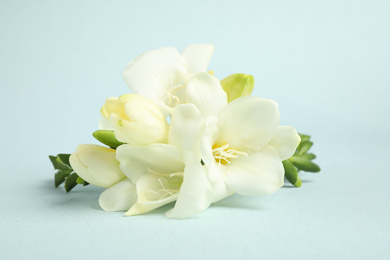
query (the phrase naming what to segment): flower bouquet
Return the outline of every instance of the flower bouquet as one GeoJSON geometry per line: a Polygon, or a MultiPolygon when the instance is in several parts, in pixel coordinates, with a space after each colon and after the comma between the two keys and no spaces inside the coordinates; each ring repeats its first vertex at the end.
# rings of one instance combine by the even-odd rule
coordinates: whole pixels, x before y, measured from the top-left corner
{"type": "Polygon", "coordinates": [[[243,74],[234,74],[220,80],[215,77],[213,71],[207,71],[208,64],[214,51],[214,46],[210,44],[194,44],[189,46],[180,53],[174,48],[162,48],[144,53],[129,63],[123,72],[123,78],[133,94],[125,94],[119,97],[108,98],[100,111],[102,116],[99,123],[100,130],[94,131],[93,136],[104,145],[83,144],[78,146],[74,153],[49,156],[54,167],[57,171],[55,175],[55,187],[64,183],[66,191],[72,190],[77,184],[86,185],[90,184],[106,188],[99,198],[99,204],[105,211],[125,211],[126,216],[142,214],[172,202],[176,203],[165,215],[170,218],[186,218],[207,209],[210,205],[235,193],[246,195],[265,195],[275,193],[283,184],[285,178],[298,188],[301,184],[298,171],[318,172],[320,168],[312,161],[316,156],[308,152],[312,145],[309,136],[298,134],[293,126],[279,126],[280,117],[277,103],[272,100],[251,96],[254,86],[254,76],[243,74]]]}

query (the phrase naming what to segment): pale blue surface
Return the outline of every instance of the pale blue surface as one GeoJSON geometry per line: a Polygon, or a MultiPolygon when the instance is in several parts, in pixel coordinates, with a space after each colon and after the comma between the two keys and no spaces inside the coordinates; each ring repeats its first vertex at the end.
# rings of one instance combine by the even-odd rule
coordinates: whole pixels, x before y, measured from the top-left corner
{"type": "Polygon", "coordinates": [[[112,259],[234,259],[243,256],[247,259],[389,259],[390,245],[389,137],[390,1],[245,1],[113,1],[29,1],[1,0],[0,5],[0,62],[1,148],[0,259],[98,259],[107,256],[116,256],[112,259]],[[121,78],[121,72],[128,62],[142,52],[164,46],[172,46],[182,49],[190,43],[214,43],[217,47],[210,66],[220,78],[236,72],[254,74],[256,81],[255,95],[274,99],[279,102],[283,124],[293,124],[300,132],[312,134],[315,145],[312,150],[318,155],[317,162],[323,167],[320,175],[304,174],[302,188],[283,188],[274,195],[262,198],[234,196],[220,202],[194,218],[181,221],[166,219],[163,214],[170,206],[144,216],[126,218],[120,213],[107,213],[99,209],[97,200],[101,189],[92,187],[78,187],[70,194],[52,187],[53,171],[46,155],[74,151],[77,144],[94,142],[91,133],[96,130],[100,107],[106,98],[129,92],[121,78]]]}

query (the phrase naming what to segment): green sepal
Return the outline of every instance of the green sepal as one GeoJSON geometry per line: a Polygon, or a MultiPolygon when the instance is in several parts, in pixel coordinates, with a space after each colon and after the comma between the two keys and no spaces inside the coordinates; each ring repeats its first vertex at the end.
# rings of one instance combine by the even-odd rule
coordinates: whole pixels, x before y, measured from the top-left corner
{"type": "Polygon", "coordinates": [[[308,172],[318,172],[320,171],[320,167],[316,164],[307,159],[300,157],[296,156],[292,156],[294,157],[289,158],[289,161],[300,170],[308,172]]]}
{"type": "Polygon", "coordinates": [[[66,178],[64,187],[65,187],[66,192],[70,192],[77,184],[77,180],[79,176],[75,173],[70,174],[67,178],[66,178]]]}
{"type": "Polygon", "coordinates": [[[93,133],[94,138],[98,140],[100,142],[108,146],[113,149],[115,149],[119,146],[123,144],[123,143],[118,141],[115,136],[114,133],[114,131],[110,130],[98,130],[93,133]]]}
{"type": "Polygon", "coordinates": [[[297,187],[300,187],[302,183],[300,178],[298,174],[297,168],[288,160],[286,160],[282,162],[284,167],[285,173],[285,178],[292,184],[297,187]]]}

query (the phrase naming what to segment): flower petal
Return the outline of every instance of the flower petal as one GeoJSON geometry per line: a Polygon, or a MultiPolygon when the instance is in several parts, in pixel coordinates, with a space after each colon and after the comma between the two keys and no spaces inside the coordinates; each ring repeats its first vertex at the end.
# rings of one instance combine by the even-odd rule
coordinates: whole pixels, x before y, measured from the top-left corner
{"type": "Polygon", "coordinates": [[[202,166],[204,167],[213,190],[213,196],[212,203],[214,203],[231,195],[235,193],[230,189],[229,188],[226,183],[226,175],[228,168],[228,167],[221,165],[215,162],[215,159],[214,161],[210,166],[206,167],[206,165],[202,166]]]}
{"type": "Polygon", "coordinates": [[[166,107],[164,100],[167,94],[167,91],[173,86],[185,84],[185,79],[183,79],[183,75],[188,71],[188,64],[184,58],[175,48],[167,47],[158,49],[146,52],[138,57],[128,64],[122,74],[124,80],[133,93],[142,95],[151,99],[159,106],[166,107]]]}
{"type": "Polygon", "coordinates": [[[184,104],[177,106],[173,109],[168,139],[170,144],[177,147],[182,151],[191,151],[196,154],[200,161],[200,138],[205,128],[205,124],[203,116],[199,110],[192,104],[184,104]]]}
{"type": "Polygon", "coordinates": [[[207,73],[199,73],[191,77],[187,85],[184,89],[186,97],[186,101],[189,103],[193,103],[205,116],[217,116],[223,107],[224,108],[227,104],[227,94],[222,88],[218,79],[211,75],[207,73]]]}
{"type": "Polygon", "coordinates": [[[229,188],[238,193],[244,195],[265,195],[270,194],[278,190],[283,185],[284,179],[284,169],[280,158],[278,154],[271,146],[267,145],[260,151],[252,153],[248,157],[242,156],[232,160],[227,173],[227,184],[229,188]]]}
{"type": "Polygon", "coordinates": [[[294,127],[290,126],[280,126],[277,130],[275,135],[271,141],[269,143],[278,153],[281,158],[282,161],[288,159],[295,153],[296,149],[299,144],[301,140],[300,136],[299,136],[294,127]]]}
{"type": "Polygon", "coordinates": [[[97,145],[87,144],[83,144],[78,146],[75,153],[72,153],[69,159],[72,167],[75,172],[83,179],[92,184],[96,186],[105,187],[109,187],[116,183],[125,178],[125,176],[122,172],[119,167],[119,162],[115,159],[116,155],[115,150],[101,146],[97,145]]]}
{"type": "Polygon", "coordinates": [[[178,196],[178,192],[171,194],[169,192],[165,192],[165,189],[169,189],[169,183],[162,177],[157,176],[149,173],[144,175],[140,177],[136,184],[138,196],[138,201],[124,214],[127,216],[131,216],[145,213],[169,203],[175,201],[178,196]]]}
{"type": "Polygon", "coordinates": [[[137,198],[137,194],[135,185],[127,178],[106,189],[101,195],[100,194],[99,203],[103,210],[108,211],[126,211],[136,202],[137,198]]]}
{"type": "Polygon", "coordinates": [[[210,184],[203,167],[200,162],[199,158],[189,151],[184,153],[185,168],[183,176],[183,183],[182,183],[175,207],[167,212],[166,216],[170,218],[185,218],[190,216],[201,212],[208,208],[212,201],[213,195],[213,191],[210,184]]]}
{"type": "Polygon", "coordinates": [[[120,168],[127,177],[135,184],[142,175],[152,171],[156,171],[160,173],[167,173],[182,172],[184,168],[184,165],[181,160],[181,155],[178,149],[172,145],[155,143],[147,146],[135,146],[127,144],[119,146],[117,149],[117,160],[120,161],[120,168]]]}
{"type": "Polygon", "coordinates": [[[188,71],[191,73],[206,72],[207,68],[216,47],[212,44],[191,44],[181,52],[181,54],[188,63],[189,65],[188,71]]]}
{"type": "Polygon", "coordinates": [[[99,121],[98,126],[100,130],[114,130],[110,122],[103,116],[102,116],[99,121]]]}
{"type": "Polygon", "coordinates": [[[237,99],[228,104],[221,112],[218,119],[218,124],[220,133],[217,142],[223,144],[229,144],[230,147],[240,150],[244,148],[248,148],[258,150],[265,146],[273,137],[279,125],[279,119],[280,117],[277,103],[272,100],[259,98],[259,97],[250,96],[237,99]]]}

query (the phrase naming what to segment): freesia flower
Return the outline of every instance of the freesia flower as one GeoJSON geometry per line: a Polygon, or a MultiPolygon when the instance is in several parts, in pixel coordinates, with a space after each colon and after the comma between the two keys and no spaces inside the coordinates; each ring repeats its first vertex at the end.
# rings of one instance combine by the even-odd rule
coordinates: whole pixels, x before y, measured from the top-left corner
{"type": "Polygon", "coordinates": [[[173,218],[184,218],[202,211],[206,209],[212,201],[213,193],[205,171],[201,164],[200,148],[199,143],[205,127],[204,119],[201,113],[191,104],[184,104],[176,107],[173,111],[169,133],[168,144],[157,143],[146,146],[136,146],[129,144],[121,145],[117,150],[117,158],[120,162],[120,167],[125,175],[136,185],[138,197],[137,201],[129,210],[125,215],[135,215],[144,213],[176,200],[177,200],[174,208],[166,213],[167,216],[173,218]]]}
{"type": "Polygon", "coordinates": [[[77,147],[76,152],[71,154],[69,160],[72,167],[82,179],[96,186],[108,188],[100,196],[99,203],[102,208],[107,211],[120,211],[127,210],[135,203],[137,196],[135,185],[123,174],[119,167],[119,161],[116,160],[116,154],[115,150],[98,145],[88,144],[82,144],[77,147]]]}
{"type": "Polygon", "coordinates": [[[273,193],[283,185],[284,179],[284,170],[282,161],[292,156],[301,139],[293,127],[285,126],[279,126],[279,111],[276,102],[258,97],[242,97],[228,103],[226,94],[217,79],[208,73],[199,73],[190,80],[185,89],[185,94],[197,107],[206,118],[207,130],[201,140],[201,156],[208,170],[208,176],[214,191],[213,203],[236,192],[245,195],[263,195],[273,193]]]}
{"type": "Polygon", "coordinates": [[[170,114],[172,108],[180,104],[185,103],[183,99],[183,89],[193,74],[206,71],[208,64],[214,51],[214,45],[210,44],[192,44],[185,49],[180,53],[174,48],[170,47],[162,48],[155,50],[149,51],[139,56],[129,63],[123,72],[123,78],[130,89],[136,94],[142,95],[154,101],[165,115],[170,114]]]}

